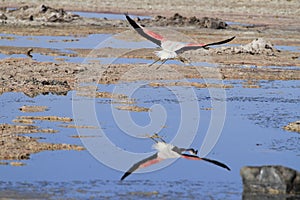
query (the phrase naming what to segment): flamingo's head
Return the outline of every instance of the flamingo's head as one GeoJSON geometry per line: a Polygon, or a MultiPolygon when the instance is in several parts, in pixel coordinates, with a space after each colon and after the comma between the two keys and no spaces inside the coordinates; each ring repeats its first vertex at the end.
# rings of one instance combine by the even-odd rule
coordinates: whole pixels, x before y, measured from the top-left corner
{"type": "Polygon", "coordinates": [[[189,153],[195,155],[197,155],[198,152],[199,151],[192,148],[190,150],[189,148],[189,153]]]}

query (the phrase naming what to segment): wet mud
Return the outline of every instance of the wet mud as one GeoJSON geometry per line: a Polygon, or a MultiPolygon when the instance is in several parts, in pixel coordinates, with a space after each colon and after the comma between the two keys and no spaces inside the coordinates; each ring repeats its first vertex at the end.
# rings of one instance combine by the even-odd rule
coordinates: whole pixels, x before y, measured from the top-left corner
{"type": "Polygon", "coordinates": [[[25,105],[21,107],[18,109],[22,112],[43,112],[47,110],[48,109],[47,106],[29,106],[25,105]]]}
{"type": "Polygon", "coordinates": [[[26,120],[39,120],[54,121],[69,122],[73,121],[73,119],[69,117],[65,117],[53,116],[18,116],[17,119],[26,120]]]}
{"type": "MultiPolygon", "coordinates": [[[[27,136],[21,135],[19,134],[40,133],[56,133],[57,131],[50,129],[40,129],[39,127],[30,125],[22,125],[4,124],[0,124],[0,160],[25,160],[30,158],[30,154],[37,153],[42,151],[65,150],[85,150],[82,146],[77,145],[65,144],[61,144],[40,142],[38,138],[27,136]]],[[[14,161],[11,165],[15,166],[14,161]]]]}
{"type": "MultiPolygon", "coordinates": [[[[33,97],[40,94],[50,94],[65,95],[70,91],[75,89],[77,80],[79,82],[78,77],[86,77],[92,81],[105,84],[118,83],[118,81],[158,80],[170,80],[186,78],[206,78],[229,79],[258,80],[300,80],[300,71],[296,69],[273,68],[254,66],[246,67],[240,67],[236,64],[226,65],[218,65],[218,67],[192,66],[187,67],[171,64],[165,64],[158,69],[149,68],[147,64],[115,64],[107,65],[103,64],[89,65],[70,63],[63,63],[61,64],[45,62],[39,62],[28,59],[11,59],[1,59],[0,64],[2,69],[2,73],[0,85],[0,93],[9,92],[22,92],[28,96],[33,97]]],[[[111,94],[101,92],[96,94],[96,97],[111,98],[111,94]]],[[[234,58],[230,61],[228,57],[226,63],[234,63],[234,58]]],[[[85,93],[79,93],[79,95],[89,95],[85,93]]]]}
{"type": "Polygon", "coordinates": [[[122,106],[116,106],[116,109],[121,110],[131,111],[136,112],[147,112],[152,110],[149,108],[137,106],[132,106],[124,105],[122,106]]]}
{"type": "MultiPolygon", "coordinates": [[[[135,0],[130,2],[120,0],[114,1],[107,0],[105,1],[100,1],[95,4],[95,2],[91,0],[85,1],[84,2],[78,1],[71,5],[69,1],[61,1],[55,0],[46,3],[50,6],[62,8],[70,10],[97,12],[125,13],[143,15],[165,15],[169,17],[174,15],[175,13],[179,13],[182,15],[191,17],[196,16],[219,18],[223,18],[228,20],[245,24],[252,24],[267,25],[282,28],[290,27],[290,29],[298,27],[297,17],[299,16],[299,3],[296,1],[288,1],[284,0],[274,1],[255,1],[255,2],[244,0],[237,2],[233,0],[229,0],[217,3],[207,0],[195,2],[196,1],[187,1],[183,2],[178,0],[170,2],[155,1],[149,2],[135,0]]],[[[19,0],[14,1],[4,0],[1,6],[12,7],[18,7],[22,5],[36,6],[45,3],[41,0],[36,1],[30,0],[23,1],[19,0]]]]}

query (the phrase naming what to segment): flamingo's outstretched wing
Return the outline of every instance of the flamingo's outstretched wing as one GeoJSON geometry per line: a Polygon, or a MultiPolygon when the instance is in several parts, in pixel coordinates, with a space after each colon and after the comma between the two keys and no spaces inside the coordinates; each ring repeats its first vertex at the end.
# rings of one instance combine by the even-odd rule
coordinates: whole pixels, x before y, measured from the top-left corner
{"type": "Polygon", "coordinates": [[[177,50],[176,51],[177,54],[181,53],[185,51],[191,50],[195,50],[200,48],[204,48],[210,46],[223,44],[227,43],[231,41],[235,38],[235,37],[235,36],[228,39],[212,43],[206,44],[198,44],[190,43],[181,48],[177,50]]]}
{"type": "Polygon", "coordinates": [[[158,157],[158,153],[157,153],[153,155],[140,161],[135,164],[126,172],[124,174],[121,178],[120,180],[123,180],[137,169],[147,167],[153,164],[155,164],[163,160],[164,159],[162,159],[158,157]]]}
{"type": "Polygon", "coordinates": [[[156,44],[160,46],[161,46],[161,41],[163,40],[163,36],[160,35],[156,33],[149,30],[148,30],[137,23],[126,14],[125,13],[126,18],[130,24],[140,35],[156,44]]]}
{"type": "Polygon", "coordinates": [[[201,160],[206,161],[221,167],[226,169],[230,171],[231,169],[225,164],[218,161],[206,158],[201,158],[195,155],[186,154],[182,154],[182,157],[187,159],[194,160],[201,160]]]}

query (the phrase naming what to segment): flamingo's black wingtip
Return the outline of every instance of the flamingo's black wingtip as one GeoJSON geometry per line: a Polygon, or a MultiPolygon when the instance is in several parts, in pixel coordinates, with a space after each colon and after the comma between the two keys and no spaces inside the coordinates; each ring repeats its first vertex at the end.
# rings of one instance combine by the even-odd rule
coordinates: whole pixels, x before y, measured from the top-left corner
{"type": "Polygon", "coordinates": [[[218,165],[229,171],[231,171],[231,170],[226,164],[222,163],[219,164],[221,165],[218,165]]]}
{"type": "Polygon", "coordinates": [[[125,16],[128,21],[133,21],[129,15],[127,14],[129,13],[124,13],[125,16]]]}
{"type": "Polygon", "coordinates": [[[131,174],[131,172],[127,172],[121,177],[120,181],[123,181],[125,178],[131,174]]]}

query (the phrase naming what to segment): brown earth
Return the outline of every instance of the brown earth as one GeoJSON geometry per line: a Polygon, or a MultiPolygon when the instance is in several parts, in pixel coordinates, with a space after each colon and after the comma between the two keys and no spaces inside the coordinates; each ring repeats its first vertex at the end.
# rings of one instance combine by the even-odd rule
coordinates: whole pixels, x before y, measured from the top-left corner
{"type": "Polygon", "coordinates": [[[39,129],[38,127],[29,125],[18,125],[4,124],[0,124],[0,160],[22,160],[30,158],[30,154],[48,150],[84,150],[84,148],[78,145],[62,144],[47,143],[39,142],[37,138],[27,136],[19,135],[21,133],[30,133],[45,132],[49,132],[49,130],[39,129]]]}
{"type": "Polygon", "coordinates": [[[137,112],[146,112],[150,111],[150,108],[143,107],[137,106],[121,105],[123,106],[117,106],[115,107],[119,110],[123,110],[137,112]]]}
{"type": "MultiPolygon", "coordinates": [[[[296,0],[278,0],[274,1],[270,0],[263,1],[257,0],[242,0],[238,1],[232,0],[217,1],[206,0],[198,1],[188,0],[184,1],[178,0],[168,0],[164,1],[158,0],[150,1],[132,0],[134,1],[114,0],[100,0],[75,1],[61,0],[47,1],[48,6],[62,8],[67,10],[71,10],[95,12],[122,13],[145,15],[161,15],[169,17],[177,13],[190,17],[210,17],[224,19],[224,20],[248,24],[253,24],[268,25],[274,27],[280,27],[280,29],[286,29],[287,27],[291,29],[299,29],[299,24],[298,19],[300,15],[300,3],[296,0]]],[[[1,4],[2,7],[16,7],[28,5],[40,5],[46,3],[42,0],[14,0],[16,1],[3,0],[1,4]]]]}
{"type": "MultiPolygon", "coordinates": [[[[77,81],[83,81],[87,78],[91,81],[95,81],[103,84],[116,83],[120,81],[155,80],[170,80],[186,78],[212,78],[225,79],[264,80],[300,80],[300,70],[292,69],[253,67],[239,67],[239,65],[216,65],[216,67],[196,66],[198,67],[189,66],[185,67],[183,66],[166,64],[162,66],[157,70],[154,68],[149,68],[147,64],[112,64],[108,66],[100,64],[89,64],[85,65],[72,63],[64,63],[60,64],[45,62],[37,62],[30,59],[2,59],[0,62],[2,73],[0,85],[0,93],[7,92],[23,92],[27,95],[33,97],[39,94],[45,94],[52,93],[60,95],[65,95],[68,91],[75,90],[77,81]]],[[[256,56],[248,55],[250,57],[257,58],[256,56]]],[[[272,56],[270,59],[277,58],[272,56]]],[[[230,61],[227,56],[228,64],[230,61]]]]}
{"type": "Polygon", "coordinates": [[[49,108],[46,106],[29,106],[25,105],[21,107],[18,109],[22,112],[43,112],[47,110],[49,108]]]}

